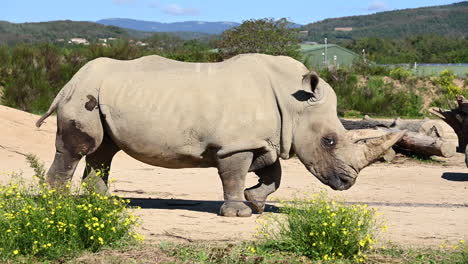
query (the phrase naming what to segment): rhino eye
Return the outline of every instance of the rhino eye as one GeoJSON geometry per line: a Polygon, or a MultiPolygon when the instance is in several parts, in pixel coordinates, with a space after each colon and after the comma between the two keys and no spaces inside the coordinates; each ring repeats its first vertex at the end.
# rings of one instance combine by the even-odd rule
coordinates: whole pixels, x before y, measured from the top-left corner
{"type": "Polygon", "coordinates": [[[335,146],[336,144],[336,138],[334,136],[330,135],[328,136],[323,137],[321,141],[322,141],[322,145],[327,148],[331,148],[335,146]]]}

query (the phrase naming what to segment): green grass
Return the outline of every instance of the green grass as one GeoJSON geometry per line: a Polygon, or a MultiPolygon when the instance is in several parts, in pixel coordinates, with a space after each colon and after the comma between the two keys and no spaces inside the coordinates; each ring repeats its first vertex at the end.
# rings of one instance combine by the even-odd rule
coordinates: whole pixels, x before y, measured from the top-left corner
{"type": "MultiPolygon", "coordinates": [[[[300,254],[277,250],[262,250],[262,246],[254,242],[246,242],[234,244],[201,242],[180,244],[176,243],[164,242],[159,245],[157,249],[161,250],[166,256],[171,258],[170,261],[161,263],[264,263],[334,263],[347,264],[356,263],[357,261],[353,259],[316,260],[300,254]]],[[[394,245],[387,248],[377,248],[368,252],[365,263],[400,263],[423,264],[463,264],[468,262],[468,248],[463,244],[458,243],[457,248],[434,249],[432,248],[409,248],[394,246],[394,245]]]]}
{"type": "Polygon", "coordinates": [[[84,182],[80,189],[72,189],[69,184],[63,190],[49,189],[44,181],[44,167],[34,156],[29,155],[28,160],[36,173],[35,179],[38,181],[29,185],[25,184],[20,175],[14,175],[10,183],[0,186],[0,261],[18,261],[27,260],[34,261],[52,260],[71,257],[85,250],[95,252],[104,247],[111,247],[135,241],[142,240],[142,236],[134,231],[135,226],[138,225],[138,219],[127,208],[129,201],[115,196],[98,194],[84,182]]]}

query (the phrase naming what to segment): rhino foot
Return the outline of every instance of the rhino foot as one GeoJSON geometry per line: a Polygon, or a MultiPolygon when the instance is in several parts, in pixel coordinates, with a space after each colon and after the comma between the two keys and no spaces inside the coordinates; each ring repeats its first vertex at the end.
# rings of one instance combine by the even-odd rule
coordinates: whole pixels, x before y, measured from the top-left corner
{"type": "Polygon", "coordinates": [[[222,216],[233,217],[249,217],[252,215],[252,211],[250,207],[241,202],[225,202],[221,207],[220,211],[220,215],[222,216]]]}
{"type": "Polygon", "coordinates": [[[268,194],[263,193],[261,189],[260,188],[257,188],[253,189],[246,189],[244,192],[245,199],[250,202],[248,204],[259,213],[263,213],[265,206],[265,202],[268,194]]]}

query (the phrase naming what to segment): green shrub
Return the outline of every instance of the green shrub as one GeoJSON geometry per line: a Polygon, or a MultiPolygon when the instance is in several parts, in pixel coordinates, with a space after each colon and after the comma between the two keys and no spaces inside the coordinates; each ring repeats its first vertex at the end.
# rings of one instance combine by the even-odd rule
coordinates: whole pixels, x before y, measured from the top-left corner
{"type": "Polygon", "coordinates": [[[445,70],[440,73],[439,77],[434,78],[434,80],[435,84],[439,85],[444,93],[448,98],[453,99],[458,95],[463,93],[461,88],[455,85],[453,82],[456,77],[452,72],[448,70],[445,70]]]}
{"type": "Polygon", "coordinates": [[[367,208],[367,205],[348,205],[330,200],[324,193],[305,200],[296,200],[292,203],[284,203],[280,211],[283,215],[270,215],[260,228],[260,234],[264,242],[258,247],[271,248],[287,251],[306,256],[314,260],[353,259],[358,262],[363,262],[366,258],[365,251],[372,248],[376,242],[375,235],[378,228],[387,228],[377,222],[375,210],[367,208]]]}
{"type": "Polygon", "coordinates": [[[403,68],[401,68],[397,67],[399,68],[394,68],[390,70],[389,75],[392,78],[396,80],[402,81],[406,81],[408,78],[412,76],[412,72],[403,68]]]}
{"type": "MultiPolygon", "coordinates": [[[[129,202],[115,196],[103,195],[97,193],[83,184],[82,195],[78,196],[80,190],[74,190],[68,184],[66,190],[58,191],[54,189],[49,189],[45,183],[27,186],[20,178],[15,178],[9,183],[0,187],[0,261],[16,258],[22,256],[27,258],[54,259],[74,255],[84,250],[96,251],[105,246],[110,246],[129,241],[141,240],[142,236],[132,230],[138,223],[138,218],[131,214],[126,208],[129,202]]],[[[41,166],[33,156],[29,161],[39,175],[35,176],[42,182],[44,172],[41,166]]]]}
{"type": "Polygon", "coordinates": [[[414,117],[421,116],[422,103],[422,99],[414,92],[412,88],[396,90],[393,83],[384,83],[383,78],[379,76],[371,76],[362,83],[358,83],[358,76],[353,72],[343,69],[336,70],[322,70],[319,75],[332,86],[337,95],[338,103],[338,113],[346,113],[352,111],[364,114],[386,116],[393,116],[414,117]]]}

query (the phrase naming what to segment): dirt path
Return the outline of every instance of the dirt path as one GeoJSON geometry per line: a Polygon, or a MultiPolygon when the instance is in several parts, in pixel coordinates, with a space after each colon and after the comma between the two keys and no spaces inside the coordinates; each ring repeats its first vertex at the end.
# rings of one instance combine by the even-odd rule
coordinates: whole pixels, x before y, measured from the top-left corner
{"type": "MultiPolygon", "coordinates": [[[[456,156],[438,163],[427,164],[415,161],[400,159],[398,164],[375,164],[363,170],[356,184],[350,190],[342,192],[333,192],[308,173],[300,162],[295,159],[283,161],[283,177],[282,186],[271,198],[289,199],[295,196],[314,193],[322,189],[328,190],[330,194],[339,196],[347,201],[368,203],[382,211],[389,224],[388,231],[383,235],[383,239],[406,245],[423,246],[421,245],[436,246],[445,241],[454,242],[468,238],[468,170],[464,164],[464,156],[458,153],[456,156]]],[[[112,177],[115,181],[110,188],[113,192],[122,196],[137,198],[133,202],[144,207],[136,213],[142,217],[143,223],[141,230],[148,240],[158,241],[167,239],[188,240],[235,241],[255,238],[256,219],[263,217],[259,214],[249,218],[225,218],[217,215],[222,197],[221,184],[215,169],[195,169],[171,170],[149,166],[134,160],[123,153],[118,153],[113,164],[112,177]]],[[[49,166],[54,154],[55,121],[52,117],[39,131],[33,126],[37,116],[0,106],[0,172],[23,171],[26,177],[31,177],[32,171],[25,162],[23,154],[30,152],[37,154],[49,166]]],[[[252,186],[257,182],[254,174],[248,174],[247,185],[252,186]]],[[[83,170],[82,162],[75,175],[77,181],[83,170]]],[[[0,183],[8,180],[3,173],[0,177],[0,183]]],[[[268,208],[271,212],[276,204],[271,204],[268,208]]],[[[455,135],[451,134],[451,139],[455,140],[455,135]]]]}

